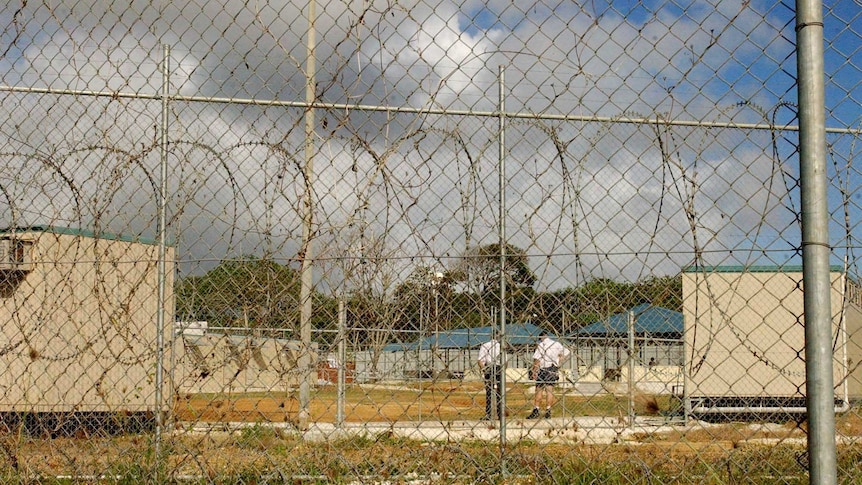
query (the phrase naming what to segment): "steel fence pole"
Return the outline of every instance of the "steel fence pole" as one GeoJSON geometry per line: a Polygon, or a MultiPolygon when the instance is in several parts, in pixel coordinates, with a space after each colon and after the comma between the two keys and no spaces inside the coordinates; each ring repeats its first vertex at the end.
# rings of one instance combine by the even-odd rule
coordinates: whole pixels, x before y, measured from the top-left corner
{"type": "Polygon", "coordinates": [[[305,188],[302,236],[302,259],[300,273],[300,336],[302,351],[297,363],[300,369],[298,425],[303,430],[308,428],[310,396],[310,384],[312,369],[311,354],[312,350],[311,339],[312,294],[313,278],[313,227],[314,211],[312,186],[313,178],[315,115],[313,106],[316,96],[316,73],[315,48],[316,38],[315,27],[316,7],[315,0],[308,3],[308,20],[305,100],[307,104],[305,114],[305,164],[303,171],[305,188]]]}
{"type": "Polygon", "coordinates": [[[156,407],[155,412],[156,424],[154,442],[155,461],[159,461],[161,438],[164,418],[163,413],[163,394],[162,389],[164,381],[164,344],[166,280],[166,209],[167,187],[168,100],[170,67],[170,47],[166,44],[163,49],[163,77],[161,106],[160,175],[158,218],[158,241],[157,290],[158,294],[156,324],[156,361],[155,394],[156,407]]]}
{"type": "Polygon", "coordinates": [[[345,327],[346,319],[345,304],[344,299],[340,299],[338,306],[338,322],[337,345],[338,356],[337,369],[337,398],[336,421],[336,427],[340,428],[343,427],[345,406],[345,383],[346,379],[345,372],[345,367],[347,363],[346,356],[345,327]]]}
{"type": "Polygon", "coordinates": [[[800,174],[802,221],[802,240],[807,404],[808,420],[809,483],[823,485],[837,484],[833,375],[833,357],[831,345],[831,319],[828,221],[825,136],[825,99],[822,2],[817,0],[796,0],[797,61],[800,132],[800,174]]]}
{"type": "Polygon", "coordinates": [[[506,374],[507,370],[506,347],[506,274],[505,270],[506,248],[506,212],[505,191],[506,183],[505,160],[505,100],[504,93],[505,87],[504,66],[500,65],[498,69],[498,77],[499,97],[498,101],[499,111],[498,158],[498,166],[499,178],[498,182],[499,198],[499,229],[500,251],[500,302],[499,311],[500,315],[499,338],[501,359],[500,396],[501,403],[499,416],[500,422],[500,442],[501,472],[505,477],[506,471],[505,461],[506,429],[506,374]]]}
{"type": "Polygon", "coordinates": [[[628,409],[629,427],[633,429],[635,418],[635,389],[634,376],[635,368],[634,364],[635,340],[635,317],[634,312],[630,310],[627,315],[628,351],[627,360],[628,380],[628,409]]]}

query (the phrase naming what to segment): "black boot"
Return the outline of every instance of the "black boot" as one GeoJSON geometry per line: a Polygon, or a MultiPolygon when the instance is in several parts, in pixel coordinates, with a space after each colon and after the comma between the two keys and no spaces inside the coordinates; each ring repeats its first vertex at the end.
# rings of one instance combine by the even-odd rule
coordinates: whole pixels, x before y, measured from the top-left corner
{"type": "Polygon", "coordinates": [[[527,419],[538,419],[539,417],[539,409],[537,408],[533,408],[532,412],[527,416],[527,419]]]}

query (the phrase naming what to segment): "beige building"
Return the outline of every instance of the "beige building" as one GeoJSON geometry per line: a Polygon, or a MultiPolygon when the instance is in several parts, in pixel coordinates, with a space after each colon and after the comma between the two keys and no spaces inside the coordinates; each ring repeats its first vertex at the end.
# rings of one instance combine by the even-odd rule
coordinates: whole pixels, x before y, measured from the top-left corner
{"type": "MultiPolygon", "coordinates": [[[[791,267],[693,267],[683,272],[683,300],[686,380],[685,393],[693,413],[805,412],[804,316],[801,266],[791,267]]],[[[833,364],[836,410],[846,409],[849,403],[862,397],[862,372],[858,369],[862,355],[862,302],[859,283],[850,278],[841,268],[833,267],[831,271],[832,290],[831,297],[833,364]]]]}
{"type": "MultiPolygon", "coordinates": [[[[159,248],[155,243],[58,227],[42,226],[0,232],[0,319],[3,323],[0,351],[0,412],[53,413],[86,412],[132,413],[150,412],[156,409],[158,285],[159,248]]],[[[165,295],[172,296],[174,250],[168,246],[166,255],[165,295]]],[[[167,301],[164,307],[165,334],[164,343],[168,345],[173,319],[173,301],[167,301]]]]}
{"type": "MultiPolygon", "coordinates": [[[[200,329],[179,329],[174,346],[175,356],[172,371],[176,394],[184,395],[206,393],[219,394],[257,392],[288,392],[298,387],[301,376],[297,366],[303,347],[299,341],[251,335],[215,333],[208,331],[205,326],[200,329]]],[[[314,347],[311,361],[316,362],[318,353],[314,347]]]]}

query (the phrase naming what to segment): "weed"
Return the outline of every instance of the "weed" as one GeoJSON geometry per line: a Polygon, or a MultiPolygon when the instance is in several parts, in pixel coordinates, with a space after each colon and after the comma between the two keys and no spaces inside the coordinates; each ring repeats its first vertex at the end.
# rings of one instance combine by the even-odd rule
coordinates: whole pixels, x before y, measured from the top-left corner
{"type": "Polygon", "coordinates": [[[236,444],[241,448],[264,450],[268,450],[273,448],[282,443],[285,437],[283,430],[274,427],[260,424],[255,425],[241,429],[236,440],[236,444]]]}

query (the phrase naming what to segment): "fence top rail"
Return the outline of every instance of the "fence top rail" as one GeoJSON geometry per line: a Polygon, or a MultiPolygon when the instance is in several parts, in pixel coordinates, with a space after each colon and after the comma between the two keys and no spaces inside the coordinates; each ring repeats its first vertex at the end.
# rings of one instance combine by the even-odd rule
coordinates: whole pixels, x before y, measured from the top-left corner
{"type": "MultiPolygon", "coordinates": [[[[442,108],[375,105],[294,101],[248,98],[168,95],[169,101],[233,104],[280,107],[325,109],[350,111],[350,110],[429,115],[467,116],[474,117],[503,117],[513,119],[523,119],[596,123],[612,123],[669,126],[799,132],[799,126],[764,123],[747,123],[668,119],[657,117],[606,116],[496,111],[460,110],[442,108]]],[[[161,100],[166,96],[156,93],[139,93],[28,87],[0,85],[0,92],[85,96],[153,100],[161,100]]],[[[825,132],[836,134],[862,135],[862,129],[826,127],[825,132]]]]}

